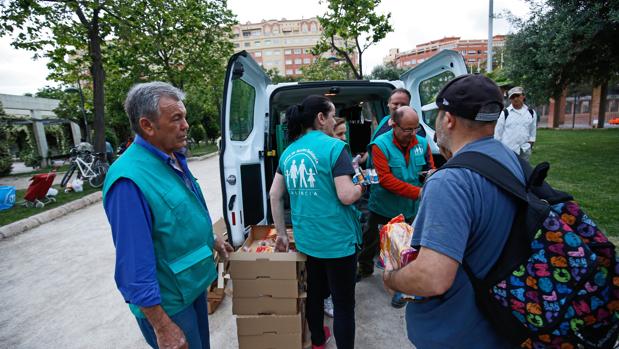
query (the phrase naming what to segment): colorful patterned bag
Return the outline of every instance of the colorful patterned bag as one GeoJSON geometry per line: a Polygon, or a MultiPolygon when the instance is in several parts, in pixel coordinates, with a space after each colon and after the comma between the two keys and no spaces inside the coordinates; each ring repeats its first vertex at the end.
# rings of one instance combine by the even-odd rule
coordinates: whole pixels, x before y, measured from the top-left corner
{"type": "Polygon", "coordinates": [[[497,262],[484,279],[477,279],[464,260],[463,266],[472,282],[478,306],[498,331],[512,342],[526,348],[553,348],[570,349],[579,346],[587,348],[614,348],[619,332],[619,269],[614,246],[596,225],[580,208],[570,195],[554,189],[544,181],[549,168],[548,163],[543,163],[532,169],[526,161],[520,160],[528,183],[525,187],[509,170],[494,159],[478,152],[465,152],[451,159],[443,168],[462,167],[476,171],[516,198],[519,203],[519,208],[507,242],[497,262]]]}

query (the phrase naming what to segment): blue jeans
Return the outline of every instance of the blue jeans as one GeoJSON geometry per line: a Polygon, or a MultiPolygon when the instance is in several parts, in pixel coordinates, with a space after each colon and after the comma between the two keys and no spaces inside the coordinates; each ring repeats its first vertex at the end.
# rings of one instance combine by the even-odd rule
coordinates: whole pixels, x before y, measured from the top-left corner
{"type": "MultiPolygon", "coordinates": [[[[202,293],[192,304],[178,313],[170,317],[173,322],[183,331],[190,348],[195,348],[210,349],[209,329],[208,320],[208,310],[206,300],[206,294],[202,293]]],[[[146,318],[136,318],[141,331],[147,343],[154,349],[158,349],[156,336],[154,330],[149,322],[146,318]]]]}

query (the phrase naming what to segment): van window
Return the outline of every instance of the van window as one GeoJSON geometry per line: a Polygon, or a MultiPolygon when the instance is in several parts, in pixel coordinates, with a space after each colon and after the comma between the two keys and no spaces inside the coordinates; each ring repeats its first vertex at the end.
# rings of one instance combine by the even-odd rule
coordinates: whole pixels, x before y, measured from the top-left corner
{"type": "Polygon", "coordinates": [[[425,80],[420,83],[419,87],[419,91],[421,103],[422,106],[429,104],[435,101],[437,95],[441,88],[450,80],[456,76],[450,71],[446,71],[442,73],[425,80]]]}
{"type": "Polygon", "coordinates": [[[230,138],[234,141],[243,141],[247,139],[253,129],[254,120],[254,106],[256,93],[254,87],[241,79],[233,80],[232,87],[230,110],[230,138]]]}

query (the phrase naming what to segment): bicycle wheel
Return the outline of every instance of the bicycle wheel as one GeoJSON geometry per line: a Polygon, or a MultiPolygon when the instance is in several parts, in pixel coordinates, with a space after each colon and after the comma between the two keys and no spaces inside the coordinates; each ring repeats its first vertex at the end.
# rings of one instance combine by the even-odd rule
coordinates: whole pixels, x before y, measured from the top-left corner
{"type": "Polygon", "coordinates": [[[75,171],[77,166],[75,165],[77,164],[73,163],[72,164],[67,171],[63,177],[60,184],[62,188],[63,187],[66,187],[67,184],[75,171]]]}
{"type": "Polygon", "coordinates": [[[97,162],[93,167],[93,171],[95,175],[89,178],[89,183],[93,188],[97,188],[102,186],[107,172],[108,166],[107,164],[101,162],[97,162]]]}

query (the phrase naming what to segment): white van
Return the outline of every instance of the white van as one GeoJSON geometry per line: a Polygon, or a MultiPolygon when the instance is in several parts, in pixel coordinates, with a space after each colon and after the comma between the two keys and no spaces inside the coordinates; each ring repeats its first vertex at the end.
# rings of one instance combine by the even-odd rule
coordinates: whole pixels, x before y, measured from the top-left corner
{"type": "Polygon", "coordinates": [[[426,136],[438,166],[443,161],[434,140],[434,126],[437,110],[434,100],[441,87],[452,78],[466,73],[466,67],[461,54],[450,50],[444,50],[405,73],[396,81],[363,80],[351,81],[322,81],[273,84],[258,64],[243,50],[230,58],[226,72],[221,122],[220,167],[224,219],[233,245],[238,246],[242,244],[251,225],[272,223],[268,192],[278,165],[279,157],[287,145],[286,137],[285,112],[290,105],[300,103],[306,96],[315,94],[328,96],[336,107],[336,115],[347,119],[349,133],[348,140],[353,154],[365,152],[370,140],[372,129],[372,122],[376,123],[389,114],[387,103],[391,90],[401,87],[407,88],[412,94],[411,106],[420,114],[423,130],[419,134],[426,136]]]}

